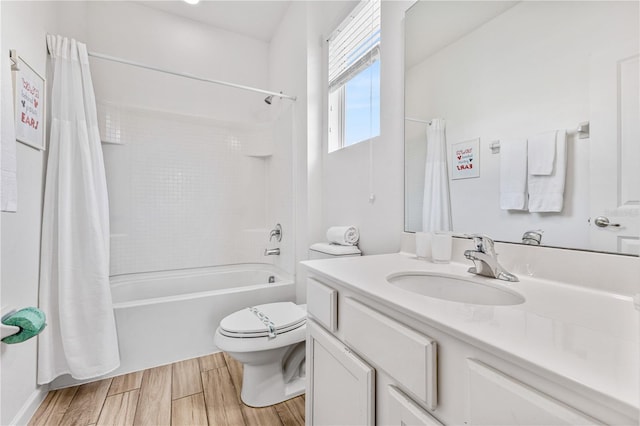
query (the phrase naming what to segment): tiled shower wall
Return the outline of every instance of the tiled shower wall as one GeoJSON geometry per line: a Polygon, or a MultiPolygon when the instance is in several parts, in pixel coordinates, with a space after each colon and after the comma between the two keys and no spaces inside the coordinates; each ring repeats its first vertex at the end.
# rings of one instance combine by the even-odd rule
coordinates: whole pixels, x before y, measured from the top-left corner
{"type": "Polygon", "coordinates": [[[262,252],[268,240],[267,218],[268,170],[272,133],[271,126],[241,125],[176,114],[125,107],[99,102],[98,110],[106,169],[110,206],[111,232],[111,275],[177,269],[247,262],[265,262],[262,252]]]}

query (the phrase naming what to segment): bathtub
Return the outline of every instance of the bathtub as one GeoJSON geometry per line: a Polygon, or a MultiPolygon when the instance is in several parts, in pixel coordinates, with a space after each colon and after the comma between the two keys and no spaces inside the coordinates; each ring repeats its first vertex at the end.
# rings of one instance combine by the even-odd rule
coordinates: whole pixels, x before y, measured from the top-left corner
{"type": "Polygon", "coordinates": [[[111,277],[111,285],[122,366],[111,375],[117,375],[205,355],[219,350],[214,344],[214,333],[221,319],[235,311],[251,306],[266,303],[295,300],[295,285],[293,279],[283,271],[269,264],[240,264],[232,265],[163,272],[133,274],[111,277]]]}

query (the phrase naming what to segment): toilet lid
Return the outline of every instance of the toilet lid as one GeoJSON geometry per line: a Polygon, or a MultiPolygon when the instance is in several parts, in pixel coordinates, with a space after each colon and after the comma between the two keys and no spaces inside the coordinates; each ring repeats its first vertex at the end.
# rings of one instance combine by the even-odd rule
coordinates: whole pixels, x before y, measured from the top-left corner
{"type": "Polygon", "coordinates": [[[269,335],[268,323],[272,323],[276,334],[284,333],[304,325],[306,321],[306,311],[299,306],[291,302],[279,302],[275,303],[265,304],[243,309],[232,314],[224,318],[220,324],[220,333],[229,337],[264,337],[269,335]]]}

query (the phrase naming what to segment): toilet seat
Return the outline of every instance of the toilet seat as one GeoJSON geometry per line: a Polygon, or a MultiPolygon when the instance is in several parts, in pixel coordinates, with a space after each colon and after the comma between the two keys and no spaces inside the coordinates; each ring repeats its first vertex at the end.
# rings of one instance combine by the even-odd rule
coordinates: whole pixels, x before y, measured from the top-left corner
{"type": "Polygon", "coordinates": [[[222,335],[232,338],[252,338],[269,337],[272,330],[277,336],[299,328],[306,324],[306,311],[299,306],[291,302],[280,302],[260,305],[238,311],[226,317],[220,322],[219,331],[222,335]]]}
{"type": "Polygon", "coordinates": [[[247,405],[255,407],[264,407],[278,403],[304,393],[305,389],[304,366],[306,330],[306,305],[296,305],[290,302],[279,302],[250,307],[231,314],[221,321],[214,335],[214,342],[217,348],[225,352],[243,365],[241,399],[247,405]]]}

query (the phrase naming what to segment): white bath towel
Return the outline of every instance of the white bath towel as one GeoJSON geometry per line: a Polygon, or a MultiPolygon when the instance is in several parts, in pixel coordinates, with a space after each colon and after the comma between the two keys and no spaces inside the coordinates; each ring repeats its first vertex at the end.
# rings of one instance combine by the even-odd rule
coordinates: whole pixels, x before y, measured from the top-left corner
{"type": "Polygon", "coordinates": [[[528,173],[531,175],[541,175],[548,176],[552,174],[556,157],[556,141],[557,131],[551,131],[529,137],[527,151],[528,149],[528,173]]]}
{"type": "Polygon", "coordinates": [[[1,162],[0,166],[1,174],[0,203],[0,210],[7,212],[17,212],[17,172],[16,149],[16,142],[14,122],[14,113],[12,81],[12,73],[8,55],[3,55],[0,87],[1,99],[1,117],[2,117],[0,141],[1,151],[1,162]]]}
{"type": "Polygon", "coordinates": [[[354,226],[336,226],[328,228],[326,235],[328,241],[336,244],[345,245],[354,245],[358,243],[359,237],[359,233],[358,229],[354,226]]]}
{"type": "Polygon", "coordinates": [[[530,212],[560,212],[563,208],[564,190],[565,186],[567,158],[566,145],[566,130],[557,131],[555,146],[556,150],[553,171],[550,175],[533,175],[530,173],[528,177],[529,209],[530,212]]]}
{"type": "Polygon", "coordinates": [[[502,139],[500,146],[500,208],[504,210],[526,210],[527,202],[527,140],[524,138],[502,139]]]}

